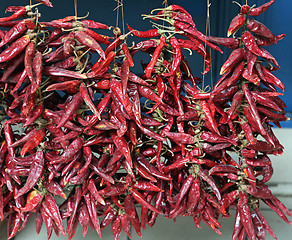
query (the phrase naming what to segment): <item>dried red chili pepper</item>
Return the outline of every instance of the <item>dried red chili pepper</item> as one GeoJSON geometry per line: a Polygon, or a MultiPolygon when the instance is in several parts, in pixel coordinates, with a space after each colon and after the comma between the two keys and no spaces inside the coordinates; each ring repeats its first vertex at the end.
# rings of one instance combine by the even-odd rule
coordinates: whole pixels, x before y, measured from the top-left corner
{"type": "Polygon", "coordinates": [[[240,28],[242,27],[245,21],[245,15],[240,13],[240,15],[239,13],[236,17],[235,16],[232,20],[229,26],[227,33],[227,37],[229,37],[240,28]]]}
{"type": "Polygon", "coordinates": [[[20,38],[14,42],[6,49],[0,54],[0,61],[1,63],[6,62],[12,59],[22,52],[30,42],[30,36],[28,35],[24,35],[24,36],[20,38]]]}
{"type": "Polygon", "coordinates": [[[127,24],[127,26],[129,30],[134,36],[144,38],[150,38],[159,37],[160,35],[158,30],[157,29],[153,29],[145,31],[139,31],[135,30],[132,28],[127,24]]]}
{"type": "Polygon", "coordinates": [[[221,68],[220,73],[221,76],[223,74],[230,69],[232,69],[243,59],[244,55],[244,49],[240,48],[234,50],[233,51],[230,55],[228,59],[223,65],[221,68]]]}
{"type": "Polygon", "coordinates": [[[30,172],[25,184],[17,193],[14,197],[15,197],[15,199],[21,196],[33,188],[37,183],[42,176],[44,168],[44,158],[43,153],[42,151],[38,151],[32,164],[30,168],[30,172]]]}
{"type": "Polygon", "coordinates": [[[273,0],[269,1],[269,2],[262,5],[256,8],[252,8],[248,13],[248,15],[253,16],[258,16],[260,15],[268,9],[275,1],[276,0],[273,0]]]}
{"type": "Polygon", "coordinates": [[[125,198],[124,203],[124,209],[129,218],[129,219],[131,223],[138,235],[138,236],[142,237],[141,232],[140,228],[141,228],[138,215],[135,208],[134,202],[131,195],[127,195],[125,198]]]}
{"type": "Polygon", "coordinates": [[[212,43],[220,45],[228,48],[235,49],[239,48],[239,43],[240,43],[239,39],[233,38],[223,38],[210,36],[206,36],[207,41],[212,42],[212,43]]]}
{"type": "Polygon", "coordinates": [[[77,31],[75,34],[75,38],[82,44],[86,45],[88,47],[96,51],[100,55],[102,59],[106,59],[105,54],[103,50],[100,46],[98,42],[92,37],[83,31],[77,31]]]}
{"type": "Polygon", "coordinates": [[[38,129],[33,136],[26,142],[22,148],[20,153],[21,157],[24,157],[25,154],[39,145],[43,140],[45,136],[45,130],[43,129],[38,129]]]}
{"type": "Polygon", "coordinates": [[[151,74],[158,59],[163,49],[166,45],[166,39],[163,35],[162,37],[161,35],[159,45],[157,47],[154,52],[151,60],[147,66],[145,70],[145,74],[147,78],[151,78],[151,74]]]}

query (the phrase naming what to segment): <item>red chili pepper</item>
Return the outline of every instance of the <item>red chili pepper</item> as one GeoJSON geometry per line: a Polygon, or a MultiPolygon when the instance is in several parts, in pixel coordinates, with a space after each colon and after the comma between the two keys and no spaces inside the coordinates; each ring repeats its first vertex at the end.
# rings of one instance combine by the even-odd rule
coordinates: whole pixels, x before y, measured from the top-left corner
{"type": "Polygon", "coordinates": [[[234,68],[239,62],[241,62],[244,56],[244,49],[240,48],[233,50],[228,59],[223,65],[221,68],[220,72],[220,76],[221,75],[225,73],[230,69],[230,70],[234,68]]]}
{"type": "Polygon", "coordinates": [[[27,46],[25,52],[24,64],[25,66],[26,71],[29,78],[32,83],[34,82],[33,75],[32,64],[35,53],[35,46],[34,42],[30,42],[27,46]]]}
{"type": "Polygon", "coordinates": [[[89,194],[87,194],[83,196],[84,199],[87,207],[90,218],[90,220],[94,228],[97,232],[100,238],[101,238],[101,231],[99,221],[97,214],[96,208],[93,197],[92,195],[91,198],[89,194]]]}
{"type": "Polygon", "coordinates": [[[37,1],[46,5],[46,6],[53,7],[52,3],[48,0],[35,0],[37,1]]]}
{"type": "Polygon", "coordinates": [[[168,73],[164,73],[162,74],[165,78],[166,77],[174,76],[178,69],[180,65],[182,56],[181,51],[181,47],[178,41],[175,37],[171,37],[169,41],[173,49],[173,58],[170,72],[168,73]]]}
{"type": "Polygon", "coordinates": [[[69,80],[69,81],[58,83],[53,84],[47,87],[46,91],[53,91],[57,90],[62,91],[67,90],[73,88],[81,84],[80,80],[69,80]]]}
{"type": "Polygon", "coordinates": [[[252,144],[252,145],[257,143],[257,139],[254,137],[254,133],[253,133],[251,128],[249,124],[247,122],[243,122],[241,125],[242,129],[243,130],[246,137],[249,143],[252,144]]]}
{"type": "Polygon", "coordinates": [[[255,36],[256,42],[258,46],[269,46],[275,44],[279,41],[283,39],[286,35],[287,34],[282,34],[275,36],[275,38],[273,39],[268,39],[264,37],[256,35],[255,36]]]}
{"type": "Polygon", "coordinates": [[[247,25],[249,30],[254,33],[258,35],[269,39],[274,40],[275,37],[273,33],[263,24],[253,19],[249,19],[251,20],[248,20],[248,25],[247,25]]]}
{"type": "Polygon", "coordinates": [[[38,129],[33,136],[26,142],[22,148],[20,153],[21,157],[24,157],[25,154],[39,145],[43,140],[45,136],[45,130],[43,129],[38,129]]]}
{"type": "Polygon", "coordinates": [[[149,162],[143,155],[139,153],[139,154],[136,155],[136,160],[139,164],[140,165],[149,173],[158,178],[169,181],[171,180],[171,178],[163,174],[154,166],[150,163],[149,162]]]}
{"type": "Polygon", "coordinates": [[[265,78],[263,80],[278,87],[284,91],[285,91],[285,87],[281,81],[282,80],[280,80],[276,77],[266,68],[262,66],[261,67],[261,71],[262,69],[263,76],[260,77],[263,78],[261,77],[265,78]]]}
{"type": "Polygon", "coordinates": [[[217,133],[219,135],[221,135],[218,129],[217,124],[214,118],[211,113],[208,103],[204,100],[201,100],[200,102],[203,112],[205,116],[206,121],[208,121],[209,122],[211,126],[213,131],[217,133]]]}
{"type": "Polygon", "coordinates": [[[30,39],[29,35],[24,35],[24,36],[20,38],[14,42],[6,49],[0,54],[0,63],[5,62],[6,62],[12,59],[22,52],[30,42],[30,39]]]}
{"type": "Polygon", "coordinates": [[[95,164],[90,164],[90,168],[103,179],[108,182],[112,184],[116,183],[115,182],[114,179],[102,170],[94,165],[95,164]]]}
{"type": "Polygon", "coordinates": [[[42,207],[47,210],[45,210],[49,216],[53,219],[59,230],[65,236],[66,236],[62,221],[59,209],[54,199],[51,194],[50,195],[49,193],[45,195],[45,199],[42,204],[42,207]]]}
{"type": "Polygon", "coordinates": [[[239,43],[240,43],[239,39],[233,38],[222,38],[218,37],[206,36],[207,41],[211,42],[212,43],[220,45],[228,48],[235,49],[239,48],[239,43]]]}
{"type": "Polygon", "coordinates": [[[243,33],[241,37],[244,44],[247,48],[249,50],[256,55],[267,59],[270,60],[274,60],[274,57],[269,54],[268,54],[259,48],[256,42],[254,36],[249,32],[247,31],[243,33]]]}
{"type": "Polygon", "coordinates": [[[260,219],[264,227],[271,236],[275,239],[277,239],[277,238],[274,232],[271,228],[270,226],[264,217],[261,213],[257,207],[256,209],[254,209],[255,212],[260,219]]]}
{"type": "Polygon", "coordinates": [[[245,21],[245,15],[240,13],[240,14],[237,15],[237,16],[233,18],[229,26],[227,33],[227,37],[229,37],[241,27],[242,27],[245,21]]]}
{"type": "Polygon", "coordinates": [[[5,22],[12,21],[20,18],[26,15],[28,11],[30,11],[32,7],[37,6],[35,5],[31,6],[27,6],[18,8],[17,11],[15,11],[12,15],[8,17],[0,18],[0,23],[5,22]]]}
{"type": "Polygon", "coordinates": [[[88,184],[88,189],[96,200],[98,202],[103,205],[106,205],[104,200],[103,199],[100,195],[97,189],[93,180],[91,179],[88,184]]]}
{"type": "Polygon", "coordinates": [[[26,32],[28,28],[31,29],[35,28],[34,27],[34,23],[31,21],[27,19],[25,19],[17,24],[5,34],[0,43],[0,47],[1,47],[15,40],[26,32]]]}
{"type": "Polygon", "coordinates": [[[248,205],[248,201],[247,196],[243,191],[240,191],[239,194],[239,198],[238,205],[240,217],[242,224],[250,240],[256,240],[255,232],[253,227],[252,222],[250,210],[248,205]]]}
{"type": "Polygon", "coordinates": [[[141,96],[146,98],[154,102],[158,103],[162,103],[162,99],[158,96],[148,87],[141,85],[138,86],[139,93],[141,96]]]}
{"type": "Polygon", "coordinates": [[[82,82],[79,89],[80,91],[80,93],[83,99],[86,104],[90,109],[98,118],[99,120],[100,118],[100,116],[98,111],[92,101],[89,95],[88,90],[85,84],[83,83],[82,82]]]}
{"type": "Polygon", "coordinates": [[[30,138],[34,136],[37,131],[37,130],[38,129],[34,128],[20,139],[9,146],[7,147],[14,147],[12,148],[19,146],[20,146],[26,143],[30,138]]]}
{"type": "Polygon", "coordinates": [[[138,215],[135,208],[134,202],[131,195],[127,195],[125,198],[124,203],[124,209],[129,218],[130,221],[138,235],[140,237],[142,236],[140,228],[141,228],[138,215]]]}
{"type": "Polygon", "coordinates": [[[36,190],[32,190],[27,197],[27,202],[24,208],[19,209],[24,212],[29,212],[36,208],[42,201],[44,197],[44,195],[36,190]]]}
{"type": "Polygon", "coordinates": [[[60,157],[61,158],[56,159],[56,160],[51,162],[51,164],[64,163],[68,162],[82,149],[83,143],[83,139],[82,137],[78,137],[66,148],[60,157]]]}
{"type": "Polygon", "coordinates": [[[159,214],[163,214],[159,211],[145,200],[143,196],[136,190],[135,189],[131,189],[130,192],[133,197],[138,203],[142,204],[142,205],[150,210],[159,214]]]}
{"type": "Polygon", "coordinates": [[[121,226],[123,230],[130,239],[131,239],[131,229],[130,222],[129,218],[127,214],[124,213],[120,215],[121,221],[121,226]]]}
{"type": "Polygon", "coordinates": [[[92,30],[87,28],[83,28],[82,31],[83,31],[87,34],[91,36],[93,38],[99,43],[103,43],[104,44],[109,45],[111,44],[109,40],[110,39],[112,38],[104,35],[102,35],[97,33],[93,31],[92,30]]]}
{"type": "Polygon", "coordinates": [[[226,143],[224,142],[230,143],[236,146],[238,145],[238,139],[236,135],[226,137],[217,135],[218,134],[214,133],[204,131],[204,132],[201,133],[200,138],[205,141],[207,142],[216,143],[226,143]]]}
{"type": "Polygon", "coordinates": [[[103,50],[100,46],[98,42],[92,37],[83,31],[79,31],[75,33],[75,37],[80,43],[85,45],[90,48],[94,50],[100,55],[102,59],[104,59],[106,58],[105,54],[103,50]]]}
{"type": "Polygon", "coordinates": [[[30,172],[25,184],[17,193],[14,197],[15,197],[15,199],[21,196],[26,193],[34,187],[37,183],[41,177],[43,173],[44,167],[44,158],[43,153],[42,151],[38,151],[32,164],[30,168],[30,172]]]}
{"type": "Polygon", "coordinates": [[[257,108],[253,100],[247,84],[243,84],[242,89],[247,101],[249,104],[251,112],[257,126],[260,131],[261,135],[266,138],[268,139],[266,140],[274,146],[274,142],[273,141],[267,133],[262,124],[257,108]]]}
{"type": "Polygon", "coordinates": [[[272,99],[261,94],[261,92],[251,92],[253,99],[258,103],[262,105],[270,108],[273,109],[278,112],[281,112],[282,110],[272,99]]]}
{"type": "Polygon", "coordinates": [[[198,174],[198,176],[208,183],[214,192],[219,201],[221,200],[221,195],[217,186],[213,178],[206,173],[206,171],[202,169],[199,169],[198,174]]]}
{"type": "Polygon", "coordinates": [[[188,34],[189,34],[195,38],[199,39],[201,42],[207,44],[207,45],[215,50],[221,52],[219,53],[223,53],[221,49],[217,46],[208,41],[207,40],[205,35],[200,32],[195,28],[189,28],[191,27],[187,24],[182,22],[175,21],[174,24],[175,27],[182,30],[188,34]]]}
{"type": "Polygon", "coordinates": [[[154,52],[151,60],[147,66],[145,70],[145,74],[147,79],[151,78],[151,74],[158,59],[163,49],[166,45],[166,39],[163,35],[162,37],[161,35],[159,45],[157,47],[154,52]]]}
{"type": "Polygon", "coordinates": [[[63,127],[69,119],[76,111],[82,104],[83,103],[83,99],[80,93],[78,93],[74,95],[70,103],[68,103],[68,105],[63,115],[58,124],[57,128],[63,127]]]}
{"type": "Polygon", "coordinates": [[[248,13],[248,15],[253,16],[258,16],[260,15],[268,9],[275,1],[276,0],[273,0],[269,1],[269,2],[262,5],[256,8],[252,8],[248,13]]]}
{"type": "Polygon", "coordinates": [[[87,76],[89,78],[91,78],[99,76],[103,74],[104,72],[104,68],[107,71],[111,63],[114,59],[116,55],[116,53],[112,51],[106,55],[106,59],[104,60],[102,60],[102,58],[96,62],[92,68],[92,72],[88,73],[87,76]]]}
{"type": "Polygon", "coordinates": [[[122,43],[122,49],[124,54],[126,58],[129,63],[130,66],[133,67],[134,67],[134,63],[131,55],[127,45],[126,44],[125,42],[123,45],[122,43]]]}
{"type": "Polygon", "coordinates": [[[158,192],[165,191],[161,189],[152,183],[151,182],[143,181],[138,180],[138,181],[133,184],[132,187],[139,190],[154,192],[158,192]]]}
{"type": "Polygon", "coordinates": [[[292,222],[288,220],[288,219],[279,207],[273,203],[273,201],[269,199],[262,199],[262,201],[270,207],[280,218],[284,220],[287,224],[292,225],[292,222]]]}
{"type": "Polygon", "coordinates": [[[55,181],[50,181],[50,182],[45,184],[45,186],[46,190],[47,190],[54,195],[57,195],[65,199],[67,199],[67,197],[65,193],[63,191],[61,186],[55,181]]]}
{"type": "Polygon", "coordinates": [[[45,67],[43,70],[43,74],[47,76],[51,76],[66,77],[80,79],[87,79],[87,76],[84,74],[68,70],[52,66],[48,67],[45,67]]]}
{"type": "Polygon", "coordinates": [[[134,36],[144,38],[152,38],[159,37],[160,35],[158,30],[157,29],[153,29],[146,31],[142,32],[144,31],[139,31],[135,30],[132,28],[127,24],[127,26],[129,30],[134,36]]]}
{"type": "Polygon", "coordinates": [[[80,21],[82,22],[81,23],[85,24],[85,25],[89,27],[87,28],[103,29],[109,29],[109,27],[105,24],[97,22],[92,20],[85,19],[80,21]]]}
{"type": "Polygon", "coordinates": [[[191,134],[181,133],[169,132],[165,132],[165,136],[166,136],[171,139],[171,140],[181,144],[194,144],[195,139],[194,136],[190,135],[191,134]]]}

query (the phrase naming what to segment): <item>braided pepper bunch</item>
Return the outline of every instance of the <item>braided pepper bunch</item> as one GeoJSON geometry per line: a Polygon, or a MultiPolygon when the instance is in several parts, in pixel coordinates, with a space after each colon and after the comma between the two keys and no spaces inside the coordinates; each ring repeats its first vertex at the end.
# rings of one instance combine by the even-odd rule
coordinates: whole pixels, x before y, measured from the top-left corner
{"type": "Polygon", "coordinates": [[[268,9],[274,0],[257,8],[241,5],[241,13],[232,20],[228,32],[228,38],[206,36],[197,29],[191,15],[183,8],[177,5],[171,5],[162,9],[156,9],[143,17],[153,21],[153,29],[144,32],[136,30],[128,25],[129,33],[123,33],[118,29],[89,19],[72,16],[41,23],[38,5],[43,4],[52,7],[50,1],[39,1],[39,4],[22,7],[13,6],[6,8],[13,15],[0,19],[0,26],[9,29],[1,32],[0,53],[1,78],[0,83],[0,118],[2,122],[0,140],[0,220],[8,219],[8,239],[12,238],[25,227],[32,215],[35,215],[37,234],[45,224],[49,240],[54,229],[56,235],[62,234],[72,240],[79,222],[83,229],[83,236],[86,236],[89,226],[101,237],[103,228],[111,225],[114,239],[119,239],[122,229],[131,239],[131,225],[140,237],[141,230],[153,225],[160,214],[172,220],[180,216],[191,216],[198,228],[202,221],[221,235],[219,217],[231,217],[229,210],[234,207],[236,211],[233,239],[265,239],[265,230],[276,239],[275,234],[258,208],[262,200],[285,221],[291,224],[286,215],[292,215],[279,199],[273,195],[266,184],[274,173],[269,155],[283,154],[283,147],[271,130],[272,124],[278,125],[287,119],[278,88],[284,91],[284,84],[271,73],[279,67],[274,57],[263,48],[282,39],[284,34],[275,36],[264,25],[249,17],[259,15],[268,9]],[[222,76],[210,91],[200,89],[201,78],[194,76],[182,49],[196,52],[204,58],[203,76],[211,70],[211,56],[209,48],[222,52],[218,45],[234,50],[221,69],[222,76]],[[150,62],[141,63],[143,74],[134,73],[135,59],[137,52],[150,62]],[[131,35],[143,39],[130,46],[126,43],[131,35]],[[113,28],[112,37],[103,34],[113,28]],[[139,217],[136,206],[141,206],[139,217]],[[235,37],[236,32],[241,33],[241,37],[235,37]],[[92,62],[95,55],[99,60],[92,62]]]}

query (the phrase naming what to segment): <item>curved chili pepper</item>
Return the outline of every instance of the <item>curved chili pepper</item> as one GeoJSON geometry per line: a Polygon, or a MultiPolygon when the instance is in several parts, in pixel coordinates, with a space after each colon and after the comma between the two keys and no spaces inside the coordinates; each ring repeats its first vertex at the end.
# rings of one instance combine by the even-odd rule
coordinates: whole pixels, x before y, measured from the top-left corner
{"type": "Polygon", "coordinates": [[[145,200],[143,196],[136,190],[135,189],[131,189],[130,192],[133,197],[138,203],[142,204],[142,205],[150,210],[159,214],[163,214],[159,211],[145,200]]]}
{"type": "Polygon", "coordinates": [[[194,144],[195,139],[194,136],[193,136],[189,134],[183,133],[169,132],[165,132],[165,136],[166,136],[171,139],[171,140],[181,144],[194,144]]]}
{"type": "Polygon", "coordinates": [[[35,46],[34,42],[30,42],[27,46],[25,50],[25,54],[24,63],[27,74],[29,78],[32,83],[34,82],[33,75],[32,64],[35,53],[35,46]]]}
{"type": "Polygon", "coordinates": [[[227,37],[229,37],[241,27],[242,27],[245,21],[245,15],[240,13],[240,14],[237,15],[237,16],[233,18],[229,26],[227,33],[227,37]]]}
{"type": "Polygon", "coordinates": [[[248,49],[253,53],[258,56],[265,58],[269,60],[273,60],[275,58],[269,54],[268,54],[259,48],[257,44],[253,35],[248,31],[247,31],[243,33],[241,37],[244,44],[247,48],[248,49]]]}
{"type": "Polygon", "coordinates": [[[53,164],[62,163],[70,162],[69,161],[82,149],[83,143],[83,139],[82,137],[78,137],[66,148],[60,157],[60,158],[50,162],[53,164]]]}
{"type": "Polygon", "coordinates": [[[129,30],[134,36],[144,38],[153,38],[158,37],[161,35],[159,34],[157,29],[153,29],[146,31],[139,31],[135,30],[128,25],[130,24],[127,24],[127,26],[129,30]]]}
{"type": "Polygon", "coordinates": [[[206,36],[207,41],[211,42],[212,43],[220,45],[228,48],[235,49],[239,48],[239,43],[240,43],[239,39],[233,38],[222,38],[218,37],[206,36]]]}
{"type": "Polygon", "coordinates": [[[34,77],[32,79],[31,93],[35,93],[40,85],[41,84],[42,76],[42,70],[43,68],[42,63],[43,65],[42,58],[42,53],[40,51],[36,50],[35,55],[33,59],[32,64],[33,75],[34,77]]]}
{"type": "Polygon", "coordinates": [[[27,197],[27,202],[24,208],[19,209],[24,212],[29,212],[38,206],[42,201],[44,197],[44,195],[36,190],[32,190],[27,197]]]}
{"type": "Polygon", "coordinates": [[[175,37],[171,37],[169,41],[171,45],[173,48],[173,53],[174,51],[173,58],[170,72],[168,73],[163,73],[162,75],[165,77],[169,77],[175,75],[175,74],[179,67],[181,60],[182,56],[181,51],[181,47],[178,41],[175,37]]]}
{"type": "Polygon", "coordinates": [[[106,59],[105,54],[103,50],[95,39],[83,31],[78,31],[75,33],[75,37],[80,43],[85,45],[90,48],[94,50],[100,55],[102,59],[106,59]]]}
{"type": "Polygon", "coordinates": [[[236,135],[230,136],[228,137],[220,136],[215,133],[207,132],[205,131],[201,133],[200,138],[205,141],[207,142],[216,143],[226,143],[224,142],[230,143],[236,146],[238,145],[237,140],[238,142],[238,139],[236,135]]]}
{"type": "Polygon", "coordinates": [[[239,198],[240,196],[238,203],[239,212],[242,224],[250,240],[256,240],[255,232],[253,227],[252,222],[250,210],[248,205],[248,201],[247,196],[244,192],[240,191],[239,194],[239,198]]]}
{"type": "Polygon", "coordinates": [[[30,168],[30,172],[25,184],[17,193],[15,196],[15,199],[21,196],[26,193],[34,187],[41,177],[43,172],[44,166],[44,158],[43,153],[42,151],[38,151],[32,164],[30,168]]]}
{"type": "Polygon", "coordinates": [[[244,55],[244,49],[240,48],[233,50],[228,59],[223,65],[221,68],[220,73],[220,75],[225,74],[227,70],[232,69],[243,59],[244,55]]]}
{"type": "Polygon", "coordinates": [[[138,215],[136,211],[133,199],[131,195],[127,195],[125,198],[124,203],[124,209],[129,218],[130,221],[138,235],[139,236],[141,237],[141,233],[140,228],[141,228],[138,215]]]}
{"type": "Polygon", "coordinates": [[[221,49],[217,46],[206,40],[206,36],[200,32],[196,29],[194,28],[190,28],[188,24],[181,22],[175,21],[174,24],[175,27],[180,29],[189,34],[200,40],[202,43],[206,43],[207,45],[215,50],[221,52],[219,53],[223,53],[221,49]]]}
{"type": "Polygon", "coordinates": [[[48,0],[35,0],[37,1],[46,5],[46,6],[53,7],[52,3],[48,0]]]}
{"type": "Polygon", "coordinates": [[[270,143],[274,146],[275,145],[273,141],[267,133],[262,124],[257,108],[253,100],[247,84],[243,84],[242,89],[248,103],[249,103],[250,109],[251,112],[259,130],[263,137],[266,137],[268,142],[270,143]]]}
{"type": "Polygon", "coordinates": [[[199,177],[200,177],[209,184],[212,189],[214,192],[219,201],[221,200],[221,195],[217,186],[213,178],[206,173],[206,171],[202,169],[199,169],[198,173],[197,173],[199,177]]]}
{"type": "Polygon", "coordinates": [[[214,118],[211,113],[209,106],[205,100],[201,100],[200,103],[201,106],[204,114],[205,115],[205,119],[209,122],[211,126],[213,131],[217,133],[219,135],[221,135],[218,129],[217,124],[214,118]]]}
{"type": "Polygon", "coordinates": [[[0,63],[5,62],[6,62],[12,59],[22,52],[30,42],[30,39],[29,35],[24,35],[24,36],[20,38],[14,42],[6,49],[0,54],[0,63]]]}
{"type": "Polygon", "coordinates": [[[276,0],[273,0],[269,1],[269,2],[262,5],[256,8],[252,8],[248,13],[248,15],[253,16],[258,16],[260,15],[268,9],[275,1],[276,0]]]}
{"type": "Polygon", "coordinates": [[[38,129],[32,137],[26,142],[22,148],[20,153],[21,157],[25,157],[23,156],[29,151],[33,149],[39,145],[43,140],[45,136],[45,130],[43,129],[38,129]]]}
{"type": "Polygon", "coordinates": [[[263,24],[253,19],[250,19],[247,26],[249,30],[258,35],[272,40],[275,38],[274,34],[263,24]]]}
{"type": "Polygon", "coordinates": [[[109,27],[105,24],[97,22],[92,20],[84,19],[85,20],[81,20],[81,24],[82,23],[89,27],[89,28],[100,29],[109,29],[109,27]]]}
{"type": "Polygon", "coordinates": [[[45,67],[43,70],[43,74],[47,76],[52,76],[67,77],[79,79],[87,79],[87,76],[84,74],[68,70],[52,66],[48,67],[45,67]]]}
{"type": "Polygon", "coordinates": [[[166,39],[163,35],[162,37],[161,35],[159,45],[157,47],[154,52],[151,60],[147,66],[145,70],[145,74],[147,79],[151,78],[151,74],[158,59],[163,49],[166,45],[166,39]]]}
{"type": "Polygon", "coordinates": [[[66,236],[62,221],[59,209],[52,195],[48,193],[48,194],[45,195],[45,199],[42,204],[43,207],[47,213],[54,221],[58,228],[64,236],[66,236]]]}

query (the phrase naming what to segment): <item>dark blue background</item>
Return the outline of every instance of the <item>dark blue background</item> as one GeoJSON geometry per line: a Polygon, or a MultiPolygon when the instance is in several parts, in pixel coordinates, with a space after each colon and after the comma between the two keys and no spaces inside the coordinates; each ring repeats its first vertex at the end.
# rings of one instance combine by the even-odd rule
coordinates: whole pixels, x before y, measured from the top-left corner
{"type": "MultiPolygon", "coordinates": [[[[282,98],[287,104],[287,111],[292,112],[292,50],[291,46],[292,42],[292,16],[291,12],[292,8],[292,1],[288,0],[277,0],[267,12],[256,18],[270,28],[275,35],[286,33],[286,37],[276,45],[266,48],[278,61],[282,68],[274,74],[283,81],[286,86],[285,94],[282,98]]],[[[210,0],[211,4],[211,35],[225,37],[229,24],[232,19],[239,11],[239,7],[230,0],[210,0]]],[[[117,5],[116,0],[78,0],[78,15],[83,16],[90,12],[89,19],[96,20],[114,26],[116,25],[116,14],[113,10],[117,5]]],[[[148,14],[152,9],[162,7],[163,0],[124,0],[124,8],[125,22],[130,24],[134,28],[143,30],[151,28],[151,22],[142,20],[141,14],[145,13],[148,14]]],[[[168,4],[177,4],[183,6],[193,16],[197,29],[205,33],[207,5],[207,0],[168,0],[168,4]]],[[[74,0],[51,0],[55,8],[50,8],[43,6],[38,7],[42,13],[42,21],[62,18],[69,15],[74,15],[74,0]]],[[[227,58],[230,51],[224,49],[224,55],[212,51],[213,63],[213,81],[215,82],[219,77],[218,73],[221,66],[227,58]]],[[[185,53],[195,75],[199,76],[203,69],[202,58],[195,53],[190,57],[187,51],[185,53]]],[[[10,5],[25,5],[29,3],[29,0],[1,0],[0,10],[0,14],[4,15],[4,9],[10,5]]],[[[247,0],[250,6],[254,4],[260,5],[265,3],[269,0],[247,0]]],[[[205,79],[205,85],[211,85],[211,73],[205,79]]],[[[101,33],[110,34],[107,30],[101,30],[101,33]]],[[[244,4],[246,0],[239,0],[239,4],[244,4]]],[[[289,121],[282,126],[290,126],[289,121]]],[[[142,68],[136,68],[135,71],[139,72],[142,68]]],[[[119,26],[122,27],[120,14],[120,21],[119,26]]],[[[130,43],[135,39],[129,39],[130,43]]]]}

